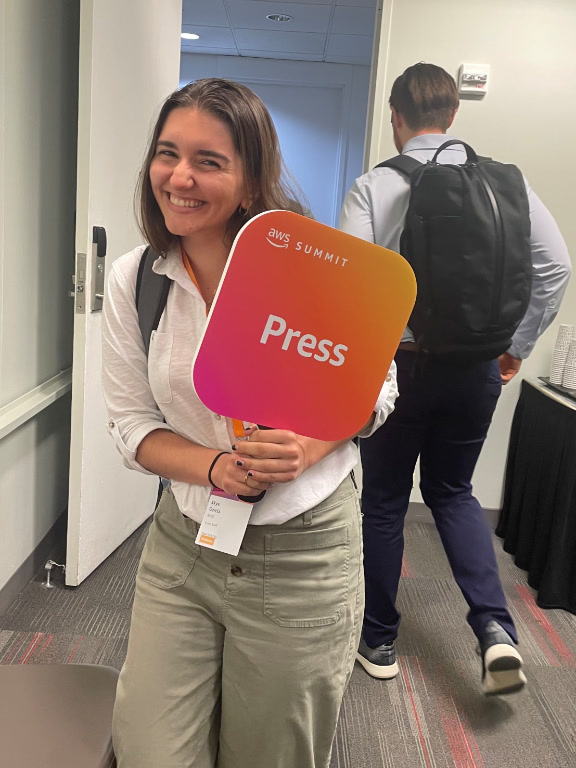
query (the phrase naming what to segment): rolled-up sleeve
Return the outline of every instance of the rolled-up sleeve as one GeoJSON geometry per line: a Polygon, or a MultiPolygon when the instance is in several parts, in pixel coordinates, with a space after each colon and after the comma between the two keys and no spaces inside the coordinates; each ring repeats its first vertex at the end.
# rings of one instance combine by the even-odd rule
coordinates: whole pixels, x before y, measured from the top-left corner
{"type": "Polygon", "coordinates": [[[382,387],[374,409],[374,418],[371,424],[358,433],[358,437],[369,437],[383,424],[394,409],[394,404],[398,395],[398,391],[396,369],[396,363],[392,361],[389,371],[382,387]]]}
{"type": "Polygon", "coordinates": [[[113,265],[108,281],[102,321],[102,381],[104,398],[108,414],[107,430],[113,438],[126,466],[147,474],[152,474],[135,460],[138,448],[143,438],[156,429],[169,429],[153,397],[148,379],[148,361],[138,322],[135,300],[135,287],[137,266],[141,252],[136,251],[124,257],[113,265]],[[122,267],[134,266],[131,270],[120,270],[119,261],[122,267]],[[135,265],[130,265],[130,259],[134,260],[135,265]]]}
{"type": "Polygon", "coordinates": [[[508,352],[513,357],[523,359],[529,356],[538,338],[553,321],[557,314],[571,275],[571,263],[567,247],[554,218],[543,203],[527,184],[527,188],[530,207],[532,267],[532,285],[530,302],[527,311],[514,336],[508,352]]]}

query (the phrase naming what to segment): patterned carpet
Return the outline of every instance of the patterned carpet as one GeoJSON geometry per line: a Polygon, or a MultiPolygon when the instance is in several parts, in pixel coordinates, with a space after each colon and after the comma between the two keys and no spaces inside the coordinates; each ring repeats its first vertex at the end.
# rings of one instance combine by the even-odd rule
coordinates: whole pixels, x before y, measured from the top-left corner
{"type": "MultiPolygon", "coordinates": [[[[557,610],[542,611],[534,602],[533,594],[520,571],[495,539],[503,582],[518,629],[530,687],[518,695],[500,699],[484,699],[479,692],[480,663],[475,651],[475,640],[465,622],[466,605],[453,581],[433,524],[414,522],[407,525],[406,538],[407,546],[399,601],[404,616],[398,645],[401,673],[394,681],[374,681],[357,664],[343,706],[330,768],[549,768],[574,768],[576,764],[576,616],[557,610]]],[[[78,589],[64,588],[58,575],[55,590],[43,590],[39,579],[29,584],[0,621],[0,664],[49,663],[100,663],[120,668],[125,654],[134,574],[147,529],[143,526],[78,589]]]]}

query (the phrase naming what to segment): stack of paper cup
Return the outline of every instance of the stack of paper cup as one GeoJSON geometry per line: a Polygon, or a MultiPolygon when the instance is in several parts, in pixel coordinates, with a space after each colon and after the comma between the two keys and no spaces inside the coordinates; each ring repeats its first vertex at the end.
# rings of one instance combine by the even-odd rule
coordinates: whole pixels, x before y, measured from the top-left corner
{"type": "Polygon", "coordinates": [[[562,386],[568,389],[576,390],[576,339],[572,339],[568,352],[563,374],[562,386]]]}
{"type": "Polygon", "coordinates": [[[553,354],[550,372],[550,382],[559,385],[563,385],[564,373],[571,344],[575,337],[575,325],[561,324],[559,328],[553,354]]]}

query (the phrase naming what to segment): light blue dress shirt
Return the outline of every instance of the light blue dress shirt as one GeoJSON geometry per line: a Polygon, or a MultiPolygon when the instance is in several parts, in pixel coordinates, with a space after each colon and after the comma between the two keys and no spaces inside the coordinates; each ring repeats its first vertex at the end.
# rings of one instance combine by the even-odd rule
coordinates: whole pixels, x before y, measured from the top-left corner
{"type": "MultiPolygon", "coordinates": [[[[553,217],[525,179],[530,211],[533,276],[530,305],[514,336],[508,353],[514,357],[523,359],[529,356],[538,338],[555,319],[571,274],[571,264],[566,244],[553,217]]],[[[408,179],[393,169],[376,168],[357,179],[345,199],[340,220],[340,230],[398,252],[409,202],[410,190],[408,179]]],[[[425,134],[409,139],[402,152],[421,162],[431,160],[436,149],[443,143],[455,137],[442,134],[425,134]]],[[[462,164],[467,160],[464,148],[455,145],[441,152],[438,159],[440,163],[462,164]]],[[[401,341],[413,341],[413,336],[408,327],[401,341]]]]}

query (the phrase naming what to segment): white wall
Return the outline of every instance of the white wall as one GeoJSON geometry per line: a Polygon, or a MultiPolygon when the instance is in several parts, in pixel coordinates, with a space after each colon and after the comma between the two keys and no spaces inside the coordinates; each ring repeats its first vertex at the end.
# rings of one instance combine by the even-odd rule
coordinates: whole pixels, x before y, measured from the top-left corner
{"type": "Polygon", "coordinates": [[[317,220],[336,227],[344,196],[356,177],[361,174],[364,144],[370,68],[366,66],[195,54],[183,54],[181,61],[181,84],[204,77],[222,77],[234,79],[252,88],[262,99],[270,111],[277,129],[286,165],[304,192],[317,220]]]}
{"type": "MultiPolygon", "coordinates": [[[[380,45],[375,112],[369,166],[395,153],[391,138],[387,101],[393,81],[408,66],[420,61],[438,64],[455,76],[462,62],[488,63],[491,67],[489,91],[482,101],[463,101],[452,132],[469,142],[479,153],[518,164],[558,222],[574,259],[576,252],[576,222],[573,187],[576,170],[576,152],[573,146],[573,127],[576,121],[576,59],[573,54],[576,29],[576,2],[572,0],[471,0],[465,3],[460,0],[388,0],[384,8],[380,45]]],[[[504,389],[475,477],[475,491],[486,508],[500,507],[507,447],[512,416],[519,393],[521,375],[504,389]]],[[[541,338],[535,350],[522,367],[523,377],[547,376],[558,322],[576,322],[576,281],[573,277],[557,321],[541,338]]],[[[413,500],[421,500],[416,492],[413,500]]]]}
{"type": "MultiPolygon", "coordinates": [[[[72,299],[67,297],[74,265],[74,230],[77,106],[77,71],[78,3],[74,0],[0,0],[0,99],[3,118],[0,130],[0,406],[6,406],[71,365],[72,347],[72,299]]],[[[70,407],[69,397],[63,398],[0,441],[0,589],[43,538],[66,507],[67,497],[70,407]]]]}

